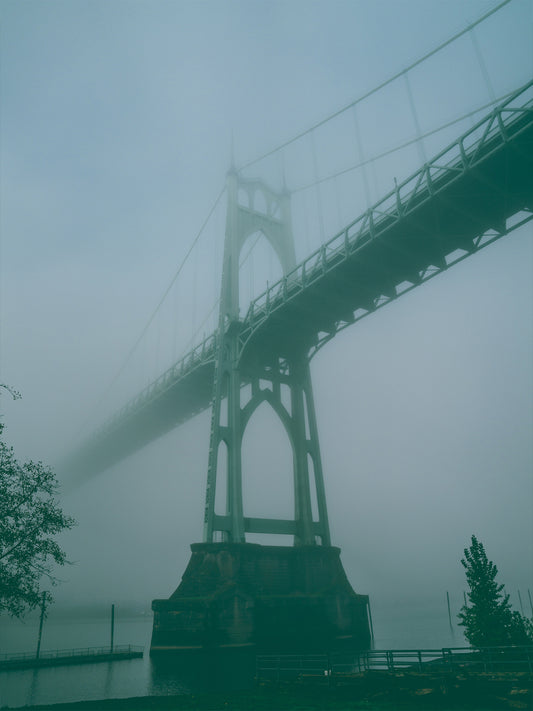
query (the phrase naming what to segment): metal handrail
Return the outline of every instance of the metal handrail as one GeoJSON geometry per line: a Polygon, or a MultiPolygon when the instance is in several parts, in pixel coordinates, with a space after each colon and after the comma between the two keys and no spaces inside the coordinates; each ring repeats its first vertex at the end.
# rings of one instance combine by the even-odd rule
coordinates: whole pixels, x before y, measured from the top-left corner
{"type": "Polygon", "coordinates": [[[449,671],[480,668],[485,672],[518,664],[528,665],[529,673],[533,673],[533,646],[499,646],[482,648],[476,647],[464,647],[429,649],[373,650],[352,654],[328,653],[309,655],[259,655],[256,661],[257,677],[274,673],[278,678],[281,673],[327,676],[349,674],[372,670],[393,671],[418,670],[449,671]]]}
{"type": "Polygon", "coordinates": [[[137,645],[115,645],[112,647],[108,646],[96,647],[86,647],[66,649],[61,649],[41,651],[38,658],[35,652],[5,653],[0,654],[0,662],[10,662],[43,659],[50,659],[89,656],[116,655],[130,653],[144,653],[144,647],[137,645]]]}
{"type": "Polygon", "coordinates": [[[420,194],[428,184],[440,179],[447,173],[455,172],[457,160],[466,161],[465,168],[469,159],[474,160],[482,145],[499,133],[503,135],[504,130],[526,112],[531,113],[533,100],[531,98],[522,106],[514,108],[511,104],[519,97],[532,92],[533,80],[514,93],[466,132],[440,152],[431,160],[403,181],[365,212],[313,252],[290,272],[269,287],[252,301],[244,321],[251,329],[260,315],[266,316],[279,304],[284,303],[284,283],[290,282],[299,291],[308,282],[318,278],[327,267],[331,257],[341,253],[348,247],[354,248],[364,235],[374,237],[380,227],[391,219],[398,219],[398,200],[408,209],[411,201],[420,194]],[[502,116],[508,112],[512,117],[506,122],[502,116]],[[476,137],[472,144],[467,144],[470,137],[476,137]],[[442,158],[446,159],[443,165],[442,158]]]}

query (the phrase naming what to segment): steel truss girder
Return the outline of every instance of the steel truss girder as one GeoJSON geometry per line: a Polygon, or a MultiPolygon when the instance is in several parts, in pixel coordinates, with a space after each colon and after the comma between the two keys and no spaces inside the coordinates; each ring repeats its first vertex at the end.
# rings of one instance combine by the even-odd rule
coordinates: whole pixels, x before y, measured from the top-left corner
{"type": "Polygon", "coordinates": [[[413,280],[410,286],[406,287],[393,296],[382,295],[374,299],[372,308],[366,309],[359,309],[362,313],[355,312],[350,320],[341,320],[337,321],[333,330],[317,340],[311,349],[309,355],[309,360],[339,332],[386,305],[401,296],[407,293],[470,256],[474,253],[488,246],[502,237],[511,233],[516,229],[528,223],[533,220],[533,210],[523,219],[503,231],[494,230],[489,233],[485,233],[474,239],[469,249],[463,249],[463,253],[450,260],[443,267],[430,266],[420,271],[413,280]]]}
{"type": "MultiPolygon", "coordinates": [[[[531,162],[531,139],[533,131],[533,81],[528,83],[413,175],[395,186],[394,190],[316,251],[251,303],[241,331],[241,347],[244,353],[255,350],[255,333],[264,334],[272,340],[273,329],[269,327],[282,312],[286,318],[299,311],[306,300],[313,302],[316,284],[322,296],[350,264],[354,269],[352,306],[355,318],[346,322],[353,323],[361,317],[360,310],[368,314],[407,291],[402,288],[397,294],[377,291],[379,280],[374,284],[374,296],[369,300],[361,296],[362,265],[371,254],[374,268],[380,268],[377,256],[381,251],[389,261],[395,248],[411,251],[396,286],[408,279],[414,287],[514,229],[505,226],[512,215],[530,208],[533,197],[531,162]],[[461,248],[468,253],[457,259],[453,253],[461,248]],[[439,220],[447,242],[437,239],[441,231],[439,220]],[[492,238],[485,238],[492,229],[497,233],[492,238]],[[512,161],[511,171],[506,167],[512,161]]],[[[329,323],[327,329],[326,342],[336,330],[329,323]]]]}

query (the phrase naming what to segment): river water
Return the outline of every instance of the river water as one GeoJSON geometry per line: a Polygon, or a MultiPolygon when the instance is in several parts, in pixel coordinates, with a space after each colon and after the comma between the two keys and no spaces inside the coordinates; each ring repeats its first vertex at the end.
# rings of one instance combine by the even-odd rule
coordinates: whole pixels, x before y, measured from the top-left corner
{"type": "MultiPolygon", "coordinates": [[[[114,645],[128,644],[145,646],[145,656],[138,659],[82,665],[0,672],[0,708],[95,699],[190,693],[216,688],[243,687],[253,675],[253,658],[233,658],[223,669],[221,661],[206,660],[200,665],[185,669],[182,662],[166,664],[154,663],[148,655],[152,624],[151,615],[124,618],[116,614],[114,645]],[[248,664],[247,673],[241,673],[248,664]]],[[[465,642],[461,632],[455,625],[451,629],[445,602],[438,604],[374,604],[372,611],[375,637],[374,644],[375,649],[435,648],[464,646],[465,642]]],[[[55,616],[52,610],[44,625],[41,650],[47,650],[110,645],[110,619],[67,619],[55,616]]],[[[0,617],[0,653],[30,652],[36,649],[38,633],[38,619],[32,618],[23,623],[0,617]]]]}

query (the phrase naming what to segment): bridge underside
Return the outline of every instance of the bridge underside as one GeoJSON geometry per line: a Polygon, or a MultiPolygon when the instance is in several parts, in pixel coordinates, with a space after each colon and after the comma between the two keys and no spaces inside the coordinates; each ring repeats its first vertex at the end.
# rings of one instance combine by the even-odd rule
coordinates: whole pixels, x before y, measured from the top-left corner
{"type": "Polygon", "coordinates": [[[508,233],[514,228],[513,218],[521,213],[524,221],[530,220],[533,208],[533,124],[531,114],[523,116],[524,130],[492,152],[488,146],[486,158],[479,157],[471,169],[460,163],[455,170],[449,168],[438,181],[422,177],[427,183],[419,196],[410,203],[399,200],[397,214],[376,219],[376,212],[371,216],[374,220],[354,243],[349,242],[345,249],[317,260],[315,268],[304,275],[300,271],[292,284],[289,277],[280,298],[283,306],[272,303],[261,327],[243,333],[243,339],[249,338],[245,345],[244,359],[252,365],[268,359],[270,353],[289,353],[304,342],[310,351],[319,347],[343,327],[351,324],[508,233]]]}
{"type": "Polygon", "coordinates": [[[103,431],[99,432],[69,459],[61,464],[60,471],[65,475],[67,486],[79,483],[86,478],[105,470],[208,408],[211,402],[215,367],[214,362],[214,353],[210,350],[207,356],[190,368],[176,367],[176,372],[137,405],[135,401],[129,405],[123,415],[110,423],[103,431]]]}

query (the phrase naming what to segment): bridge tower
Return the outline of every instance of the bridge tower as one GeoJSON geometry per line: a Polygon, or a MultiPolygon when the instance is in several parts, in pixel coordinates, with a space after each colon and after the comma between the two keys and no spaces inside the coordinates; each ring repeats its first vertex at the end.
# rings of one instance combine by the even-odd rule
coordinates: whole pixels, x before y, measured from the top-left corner
{"type": "Polygon", "coordinates": [[[290,195],[286,192],[275,193],[260,181],[243,179],[233,170],[227,176],[227,214],[218,335],[218,342],[212,411],[204,527],[204,541],[211,542],[218,538],[231,542],[244,542],[246,533],[293,534],[295,545],[330,544],[330,538],[320,453],[309,365],[305,343],[293,346],[291,352],[281,354],[269,349],[255,353],[251,360],[242,362],[243,345],[240,339],[241,315],[239,311],[239,265],[242,246],[251,235],[260,232],[271,245],[278,258],[285,276],[296,266],[294,242],[291,227],[290,195]],[[294,516],[292,520],[247,517],[243,509],[241,451],[244,432],[250,417],[264,401],[269,403],[285,428],[292,449],[293,461],[294,516]],[[215,512],[215,495],[217,483],[217,470],[221,450],[226,459],[226,504],[224,513],[215,512]],[[317,520],[313,520],[311,489],[314,485],[317,505],[317,520]],[[251,384],[251,394],[247,402],[242,402],[243,384],[251,384]],[[281,392],[283,386],[291,393],[287,407],[283,402],[281,392]]]}
{"type": "Polygon", "coordinates": [[[249,349],[245,336],[244,320],[239,312],[239,257],[246,239],[260,231],[277,254],[287,283],[296,260],[291,227],[290,199],[287,192],[277,193],[258,180],[244,180],[231,170],[227,179],[228,202],[214,382],[204,525],[204,542],[191,545],[192,555],[179,586],[168,600],[153,600],[154,619],[151,653],[155,658],[173,652],[210,651],[255,654],[255,650],[287,653],[367,648],[371,640],[367,614],[368,596],[355,594],[342,567],[339,548],[331,546],[308,356],[310,345],[285,338],[283,348],[269,341],[249,349]],[[294,501],[294,516],[289,520],[249,517],[243,509],[241,452],[243,435],[252,414],[266,401],[278,416],[292,446],[294,501]],[[245,542],[248,533],[293,535],[294,546],[268,546],[245,542]],[[225,510],[216,512],[217,469],[222,462],[221,450],[226,460],[225,510]],[[316,508],[312,507],[312,486],[315,490],[316,508]]]}

